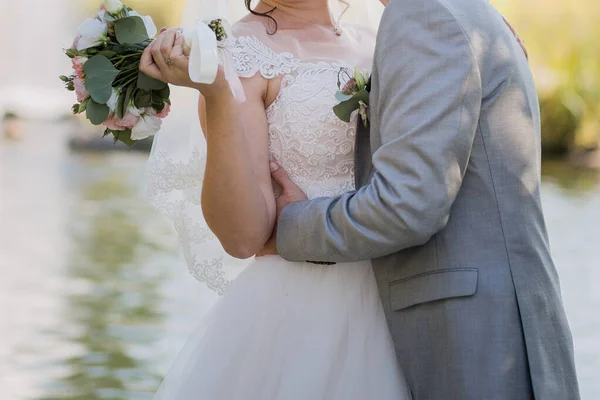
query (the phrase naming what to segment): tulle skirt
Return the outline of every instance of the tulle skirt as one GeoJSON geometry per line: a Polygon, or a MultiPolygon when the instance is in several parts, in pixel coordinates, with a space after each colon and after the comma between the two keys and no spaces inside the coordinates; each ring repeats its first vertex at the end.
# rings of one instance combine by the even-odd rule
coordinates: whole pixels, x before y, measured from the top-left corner
{"type": "Polygon", "coordinates": [[[410,393],[398,365],[394,348],[388,329],[370,262],[349,263],[330,266],[288,262],[277,256],[256,258],[231,285],[223,297],[199,325],[181,352],[156,395],[155,400],[267,400],[333,400],[409,400],[410,393]]]}

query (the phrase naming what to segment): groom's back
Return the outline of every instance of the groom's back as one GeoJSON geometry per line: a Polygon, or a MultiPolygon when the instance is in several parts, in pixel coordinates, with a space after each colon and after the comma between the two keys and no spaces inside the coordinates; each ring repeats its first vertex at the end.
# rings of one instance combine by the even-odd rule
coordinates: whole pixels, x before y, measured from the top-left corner
{"type": "MultiPolygon", "coordinates": [[[[423,17],[431,17],[428,11],[443,13],[442,19],[455,18],[469,42],[476,60],[481,82],[481,107],[471,152],[462,184],[445,227],[425,244],[373,262],[392,331],[398,346],[399,358],[407,374],[416,399],[513,399],[516,393],[535,392],[536,399],[567,400],[578,398],[571,339],[561,300],[558,277],[551,257],[540,199],[541,159],[539,106],[534,83],[525,55],[500,15],[486,0],[422,0],[423,17]],[[489,374],[507,374],[513,387],[494,387],[495,379],[489,374]]],[[[374,152],[384,139],[372,138],[374,152]]],[[[392,7],[402,6],[403,0],[392,0],[392,7]]],[[[384,24],[393,21],[393,14],[384,17],[384,24]]],[[[374,136],[377,132],[379,121],[373,120],[374,136]]],[[[376,97],[381,89],[373,87],[373,93],[376,97]]]]}

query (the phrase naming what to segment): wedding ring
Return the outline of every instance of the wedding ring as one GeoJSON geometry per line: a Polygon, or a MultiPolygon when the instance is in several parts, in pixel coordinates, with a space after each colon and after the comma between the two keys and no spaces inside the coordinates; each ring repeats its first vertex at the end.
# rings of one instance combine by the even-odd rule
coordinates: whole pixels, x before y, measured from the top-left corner
{"type": "Polygon", "coordinates": [[[173,62],[170,58],[166,60],[166,64],[170,66],[171,64],[172,66],[173,62]]]}

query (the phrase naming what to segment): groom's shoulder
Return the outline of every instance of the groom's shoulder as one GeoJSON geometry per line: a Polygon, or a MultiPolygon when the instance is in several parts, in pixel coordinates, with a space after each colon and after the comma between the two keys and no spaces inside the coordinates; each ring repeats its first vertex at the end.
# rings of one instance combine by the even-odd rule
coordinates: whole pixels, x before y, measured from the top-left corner
{"type": "Polygon", "coordinates": [[[391,0],[385,10],[382,19],[382,24],[395,25],[400,20],[404,22],[413,22],[418,21],[429,22],[437,20],[441,20],[449,22],[455,21],[460,25],[472,25],[474,21],[481,19],[491,6],[486,0],[420,0],[416,1],[408,0],[391,0]]]}
{"type": "Polygon", "coordinates": [[[435,32],[434,37],[461,37],[468,42],[484,41],[493,36],[489,33],[502,27],[500,15],[487,0],[391,0],[384,12],[379,31],[378,42],[387,37],[409,37],[419,33],[435,32]]]}

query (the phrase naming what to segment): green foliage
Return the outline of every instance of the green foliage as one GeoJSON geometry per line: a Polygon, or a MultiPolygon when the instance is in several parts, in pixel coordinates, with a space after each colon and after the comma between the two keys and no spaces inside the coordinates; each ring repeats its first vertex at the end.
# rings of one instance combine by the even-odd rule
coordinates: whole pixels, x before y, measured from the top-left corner
{"type": "Polygon", "coordinates": [[[94,101],[100,104],[106,104],[110,98],[112,93],[112,85],[119,72],[113,65],[109,59],[102,55],[96,55],[88,60],[84,65],[84,71],[86,75],[85,86],[94,101]]]}
{"type": "Polygon", "coordinates": [[[493,0],[494,4],[509,20],[524,39],[530,54],[530,62],[535,75],[541,100],[544,143],[545,147],[556,148],[556,140],[563,140],[561,147],[575,149],[588,149],[596,147],[600,141],[600,58],[597,53],[600,48],[600,4],[597,0],[578,0],[555,2],[544,0],[530,0],[526,2],[515,0],[493,0]]]}
{"type": "Polygon", "coordinates": [[[143,73],[144,72],[139,71],[137,86],[139,89],[148,90],[157,90],[159,91],[164,89],[167,85],[166,83],[156,79],[150,77],[143,73]]]}
{"type": "Polygon", "coordinates": [[[93,98],[87,105],[86,110],[86,114],[91,123],[95,125],[101,125],[108,117],[110,113],[109,107],[105,104],[97,103],[93,98]]]}
{"type": "Polygon", "coordinates": [[[135,16],[133,17],[129,17],[116,20],[114,24],[115,30],[115,35],[119,43],[123,45],[126,44],[137,44],[146,41],[149,37],[142,18],[135,16]]]}
{"type": "Polygon", "coordinates": [[[575,134],[580,122],[579,119],[564,102],[560,92],[555,92],[541,99],[540,103],[541,111],[541,122],[543,127],[542,134],[542,149],[545,155],[558,155],[566,153],[573,148],[575,141],[575,134]]]}
{"type": "Polygon", "coordinates": [[[336,116],[341,120],[346,122],[350,122],[351,117],[352,113],[360,108],[360,103],[361,101],[367,105],[369,101],[369,92],[363,89],[357,93],[351,96],[346,100],[341,102],[337,105],[333,109],[336,116]]]}

